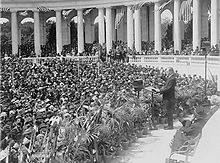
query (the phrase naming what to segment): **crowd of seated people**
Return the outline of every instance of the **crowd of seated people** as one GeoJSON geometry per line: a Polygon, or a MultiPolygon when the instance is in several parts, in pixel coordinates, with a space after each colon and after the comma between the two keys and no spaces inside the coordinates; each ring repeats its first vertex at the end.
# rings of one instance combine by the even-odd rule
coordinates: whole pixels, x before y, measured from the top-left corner
{"type": "MultiPolygon", "coordinates": [[[[7,145],[9,141],[13,141],[13,148],[16,148],[16,143],[19,143],[22,136],[35,126],[38,129],[36,133],[37,137],[43,134],[46,127],[47,129],[51,124],[51,118],[58,115],[66,116],[67,115],[74,116],[73,111],[77,109],[80,106],[91,109],[96,101],[95,99],[102,99],[105,95],[105,94],[124,89],[133,90],[133,81],[137,79],[143,79],[146,86],[160,87],[163,82],[163,80],[159,77],[166,72],[163,68],[157,68],[148,66],[144,67],[130,64],[125,64],[112,57],[109,62],[100,62],[100,64],[90,62],[90,61],[80,64],[78,64],[72,61],[58,58],[47,60],[41,64],[37,64],[15,57],[13,57],[6,60],[1,60],[1,71],[2,73],[0,91],[1,91],[1,101],[0,105],[1,109],[0,119],[1,135],[1,148],[4,149],[7,145]]],[[[188,85],[195,82],[201,83],[205,80],[195,75],[191,77],[186,75],[182,76],[176,72],[177,80],[177,87],[188,85]]],[[[214,84],[210,82],[208,85],[214,84]]]]}
{"type": "MultiPolygon", "coordinates": [[[[1,89],[1,119],[2,135],[1,139],[4,139],[5,137],[15,139],[19,137],[19,134],[29,127],[33,125],[33,115],[37,120],[43,118],[43,122],[39,120],[39,128],[47,124],[48,120],[61,109],[65,109],[70,113],[72,109],[76,108],[84,99],[89,107],[93,101],[94,97],[101,98],[108,92],[112,92],[116,89],[120,90],[125,89],[133,89],[132,84],[135,79],[145,79],[145,84],[157,87],[163,82],[159,76],[165,72],[163,68],[147,67],[140,67],[136,65],[125,64],[111,60],[109,63],[100,64],[98,68],[97,63],[87,62],[88,63],[78,65],[70,60],[64,60],[54,59],[45,61],[44,63],[40,65],[17,58],[11,58],[7,60],[2,60],[1,68],[2,74],[0,91],[1,89]]],[[[193,80],[201,82],[204,79],[193,76],[192,79],[190,77],[177,75],[178,79],[178,84],[184,85],[188,85],[191,80],[193,80]]]]}

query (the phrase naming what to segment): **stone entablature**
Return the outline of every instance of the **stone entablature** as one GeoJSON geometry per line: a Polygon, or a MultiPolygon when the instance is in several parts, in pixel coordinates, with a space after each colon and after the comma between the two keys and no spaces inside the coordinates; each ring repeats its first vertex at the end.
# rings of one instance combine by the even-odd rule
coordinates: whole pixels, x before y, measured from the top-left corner
{"type": "MultiPolygon", "coordinates": [[[[36,0],[32,1],[28,0],[2,0],[1,3],[1,7],[4,8],[8,8],[16,10],[33,10],[40,6],[44,6],[50,9],[51,10],[58,10],[69,9],[88,8],[93,8],[106,7],[115,6],[132,5],[136,4],[140,2],[143,2],[143,0],[98,0],[36,0]]],[[[158,2],[161,0],[149,0],[149,2],[156,3],[154,2],[158,2]]]]}

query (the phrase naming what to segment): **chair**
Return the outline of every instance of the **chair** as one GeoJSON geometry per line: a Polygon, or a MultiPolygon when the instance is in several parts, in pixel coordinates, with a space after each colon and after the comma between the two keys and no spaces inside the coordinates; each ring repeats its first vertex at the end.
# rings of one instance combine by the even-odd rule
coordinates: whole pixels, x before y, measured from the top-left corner
{"type": "Polygon", "coordinates": [[[189,163],[188,160],[189,156],[193,156],[195,152],[196,148],[198,144],[202,134],[200,132],[196,137],[186,141],[177,151],[171,152],[171,153],[168,159],[170,161],[166,163],[172,163],[172,161],[171,157],[176,154],[185,155],[185,159],[184,163],[189,163]]]}

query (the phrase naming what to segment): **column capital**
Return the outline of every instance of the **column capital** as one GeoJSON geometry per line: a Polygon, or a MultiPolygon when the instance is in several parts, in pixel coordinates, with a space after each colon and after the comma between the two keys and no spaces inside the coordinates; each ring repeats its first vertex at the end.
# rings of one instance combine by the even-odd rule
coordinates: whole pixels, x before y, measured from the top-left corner
{"type": "Polygon", "coordinates": [[[40,12],[39,9],[35,8],[37,9],[32,9],[32,12],[40,12]]]}
{"type": "Polygon", "coordinates": [[[10,9],[10,11],[8,12],[15,13],[19,11],[20,10],[14,9],[10,9]]]}
{"type": "Polygon", "coordinates": [[[52,9],[56,12],[61,12],[63,10],[61,9],[52,9]]]}
{"type": "Polygon", "coordinates": [[[83,11],[84,8],[75,8],[75,10],[79,11],[83,11]]]}
{"type": "Polygon", "coordinates": [[[104,8],[108,9],[112,9],[112,6],[107,6],[104,8]]]}
{"type": "Polygon", "coordinates": [[[96,8],[99,10],[102,9],[104,10],[105,7],[101,6],[96,8]]]}
{"type": "Polygon", "coordinates": [[[153,3],[159,5],[162,3],[159,1],[155,2],[153,3]]]}

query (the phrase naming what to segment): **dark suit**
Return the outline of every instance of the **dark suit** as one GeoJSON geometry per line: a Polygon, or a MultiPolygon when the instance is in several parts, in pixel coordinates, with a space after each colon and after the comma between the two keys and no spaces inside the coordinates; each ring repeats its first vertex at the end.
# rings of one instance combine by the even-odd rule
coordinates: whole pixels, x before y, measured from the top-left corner
{"type": "Polygon", "coordinates": [[[172,74],[171,76],[164,80],[166,81],[164,88],[163,87],[160,91],[161,94],[163,94],[163,102],[165,107],[167,111],[168,125],[168,126],[173,127],[173,114],[175,102],[175,91],[176,81],[175,74],[172,74]]]}

